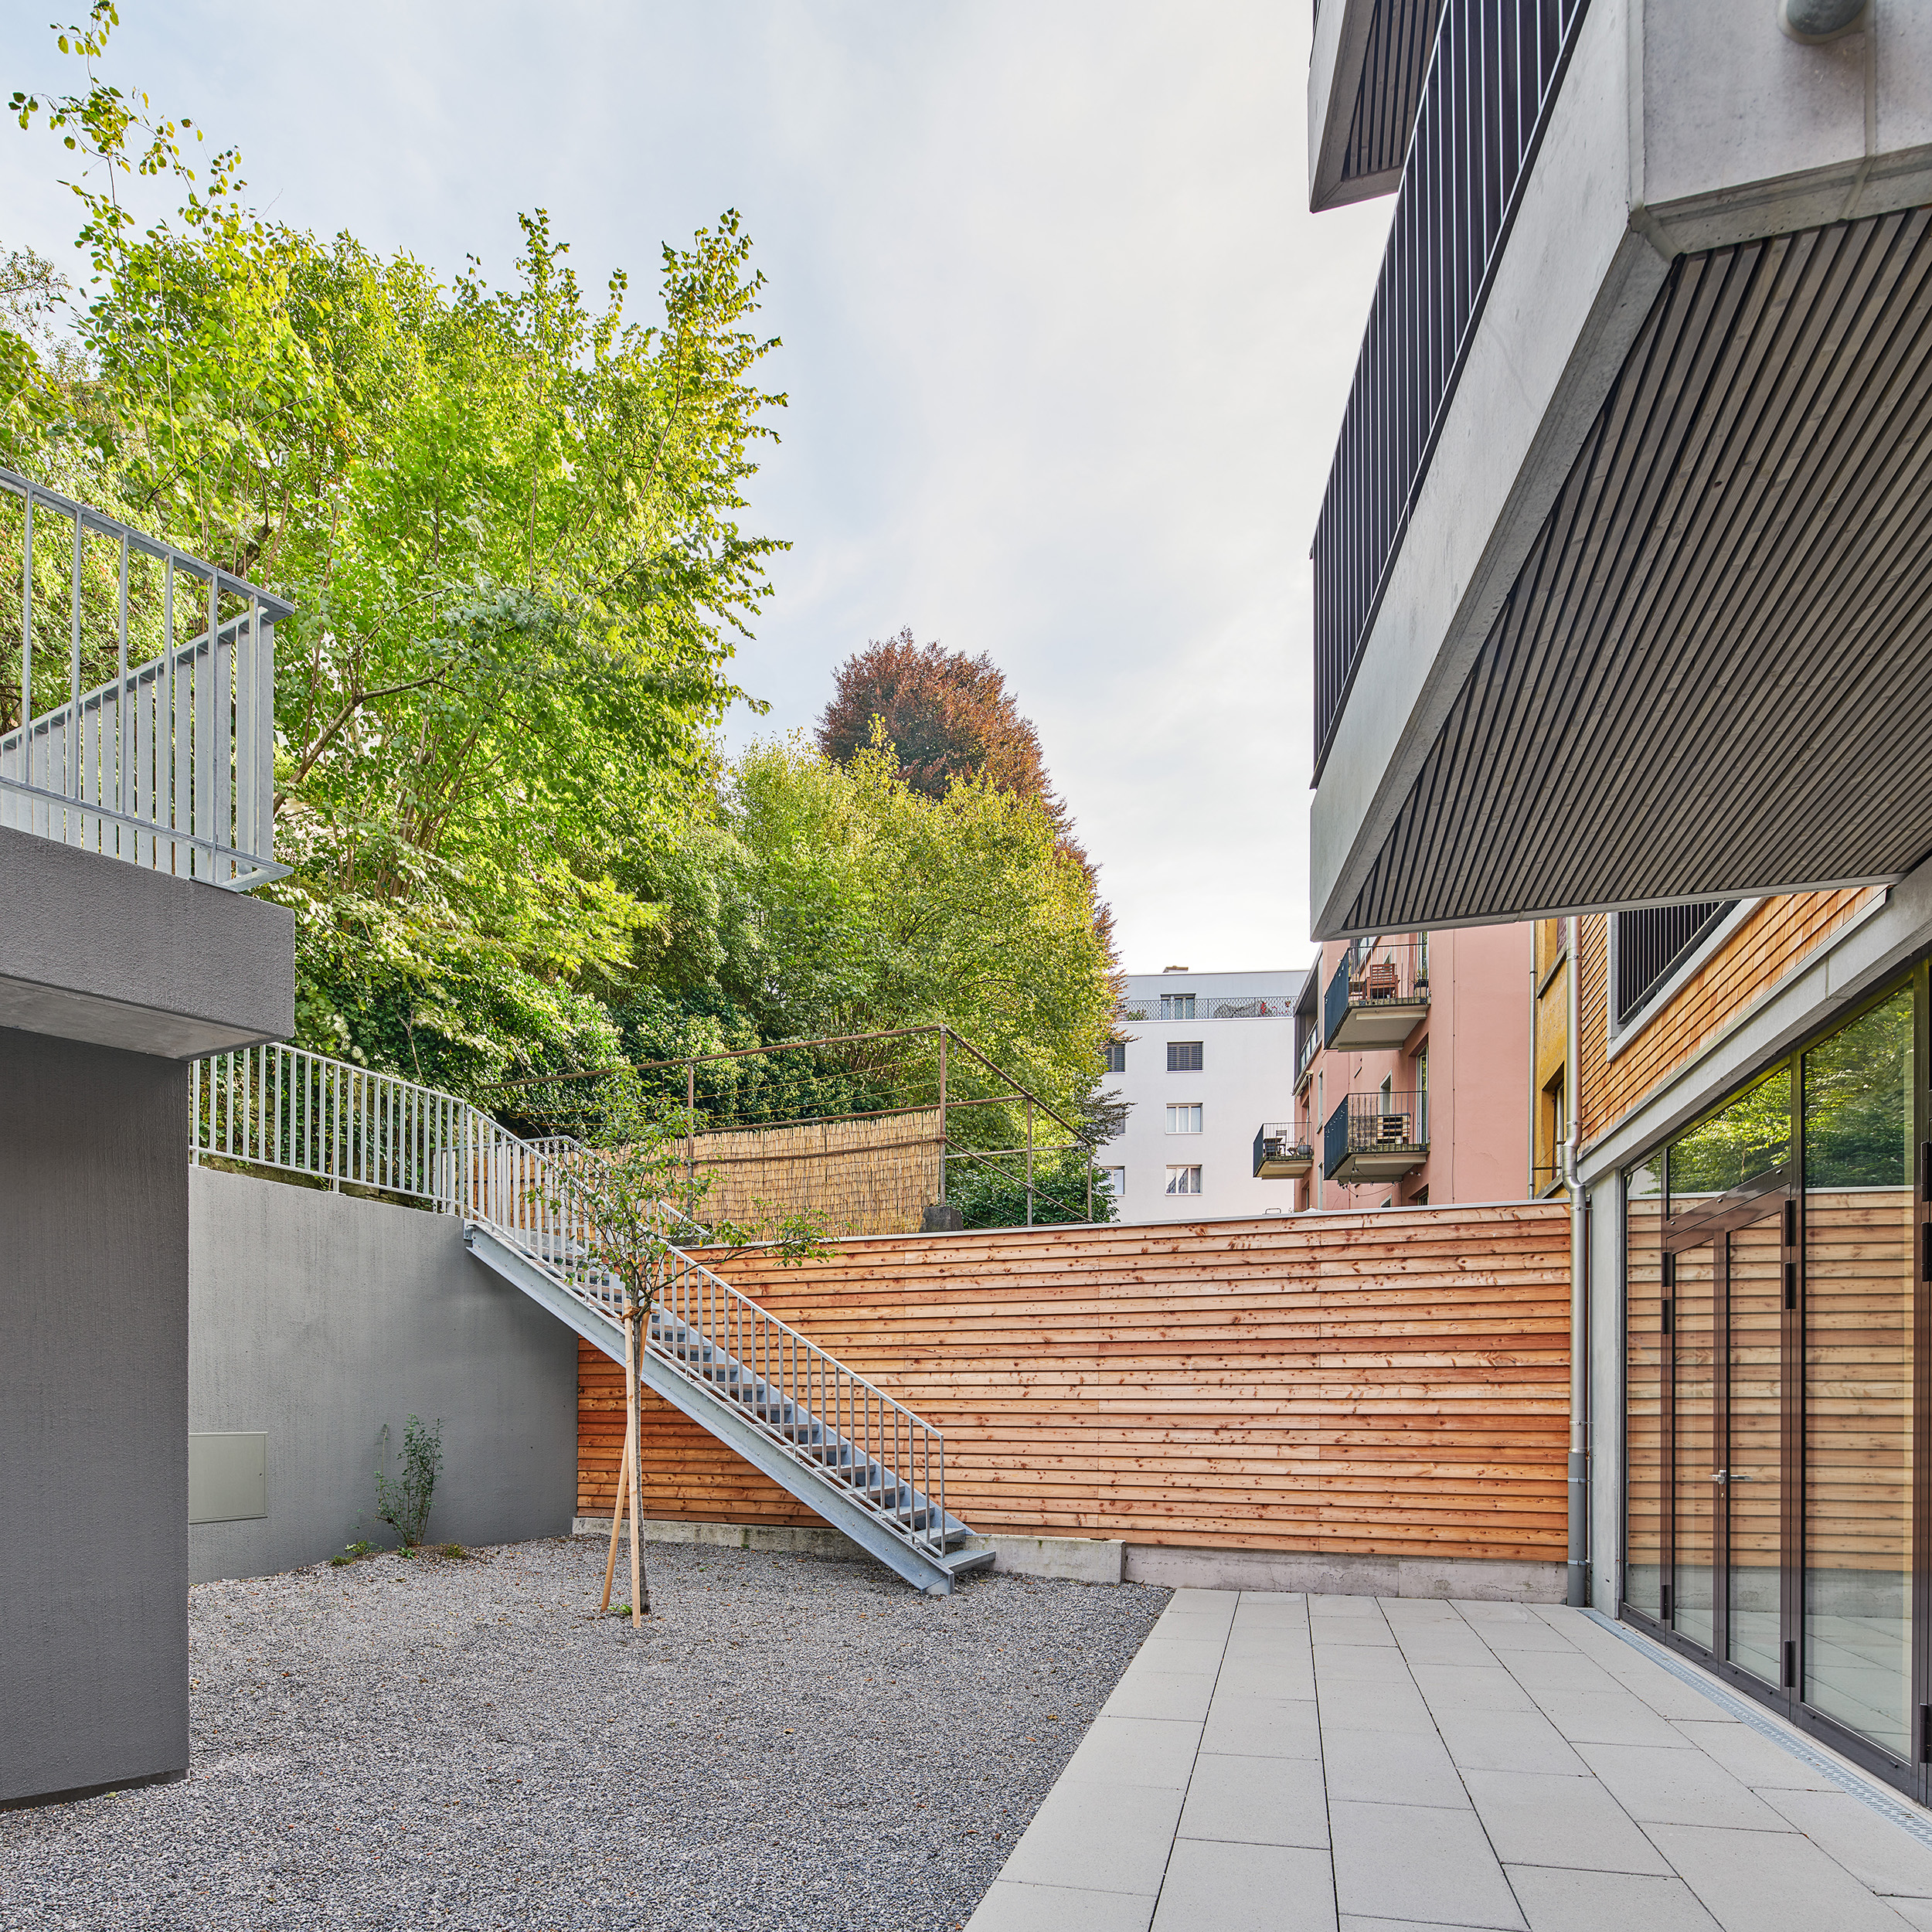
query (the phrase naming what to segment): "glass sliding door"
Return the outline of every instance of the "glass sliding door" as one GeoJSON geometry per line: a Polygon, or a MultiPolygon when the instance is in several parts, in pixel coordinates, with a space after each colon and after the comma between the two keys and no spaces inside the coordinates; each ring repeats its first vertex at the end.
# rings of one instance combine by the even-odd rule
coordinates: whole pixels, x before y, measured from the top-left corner
{"type": "Polygon", "coordinates": [[[1713,1648],[1716,1634],[1713,1571],[1715,1556],[1716,1385],[1714,1352],[1716,1276],[1712,1246],[1682,1249],[1674,1256],[1671,1428],[1672,1453],[1673,1580],[1671,1621],[1677,1631],[1706,1650],[1713,1648]]]}
{"type": "Polygon", "coordinates": [[[1932,1593],[1924,1573],[1932,1528],[1919,1522],[1932,1456],[1917,1338],[1931,1320],[1931,1029],[1925,1005],[1932,972],[1922,965],[1911,979],[1791,1056],[1624,1176],[1625,1535],[1622,1611],[1926,1801],[1932,1789],[1920,1746],[1932,1743],[1932,1593]]]}
{"type": "Polygon", "coordinates": [[[1665,1354],[1668,1338],[1665,1331],[1662,1235],[1663,1193],[1661,1161],[1632,1168],[1625,1176],[1626,1230],[1626,1416],[1624,1601],[1655,1621],[1664,1621],[1665,1420],[1665,1354]]]}
{"type": "Polygon", "coordinates": [[[1724,1464],[1713,1481],[1723,1501],[1727,1602],[1726,1653],[1732,1662],[1774,1687],[1783,1684],[1783,1489],[1784,1272],[1783,1261],[1785,1217],[1781,1202],[1774,1214],[1752,1221],[1727,1233],[1724,1299],[1728,1338],[1724,1464]]]}
{"type": "Polygon", "coordinates": [[[1913,1189],[1913,1015],[1909,992],[1876,1008],[1805,1054],[1804,1699],[1903,1759],[1910,1757],[1911,1692],[1913,1262],[1916,1209],[1913,1189]]]}

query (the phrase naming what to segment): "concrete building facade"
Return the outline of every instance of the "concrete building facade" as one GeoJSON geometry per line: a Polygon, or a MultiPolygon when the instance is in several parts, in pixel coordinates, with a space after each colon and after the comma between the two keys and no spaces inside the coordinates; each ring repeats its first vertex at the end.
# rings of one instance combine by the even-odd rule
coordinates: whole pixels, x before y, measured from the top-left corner
{"type": "Polygon", "coordinates": [[[1311,827],[1311,923],[1325,940],[1535,919],[1534,1169],[1573,1209],[1568,1594],[1632,1624],[1925,1803],[1932,1790],[1932,488],[1922,458],[1932,403],[1932,12],[1901,0],[1560,0],[1556,5],[1324,1],[1310,80],[1311,202],[1317,206],[1394,189],[1390,238],[1315,543],[1316,794],[1311,827]]]}
{"type": "Polygon", "coordinates": [[[1177,967],[1160,974],[1129,975],[1104,1087],[1132,1104],[1123,1136],[1102,1148],[1097,1157],[1114,1192],[1118,1219],[1128,1221],[1193,1220],[1288,1211],[1293,1204],[1277,1185],[1256,1177],[1256,1142],[1263,1124],[1276,1115],[1293,1079],[1295,1005],[1306,976],[1296,970],[1197,972],[1177,967]]]}

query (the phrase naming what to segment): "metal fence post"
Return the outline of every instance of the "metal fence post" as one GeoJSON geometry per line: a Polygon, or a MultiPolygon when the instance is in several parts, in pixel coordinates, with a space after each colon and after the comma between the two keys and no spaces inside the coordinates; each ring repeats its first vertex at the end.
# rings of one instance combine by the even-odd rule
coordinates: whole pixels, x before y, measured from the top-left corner
{"type": "Polygon", "coordinates": [[[943,1206],[947,1199],[947,1155],[950,1147],[948,1126],[948,1073],[947,1051],[950,1029],[943,1025],[939,1030],[938,1095],[940,1131],[939,1202],[943,1206]]]}
{"type": "Polygon", "coordinates": [[[1034,1223],[1034,1138],[1032,1097],[1029,1094],[1026,1099],[1026,1157],[1027,1225],[1030,1227],[1034,1223]]]}

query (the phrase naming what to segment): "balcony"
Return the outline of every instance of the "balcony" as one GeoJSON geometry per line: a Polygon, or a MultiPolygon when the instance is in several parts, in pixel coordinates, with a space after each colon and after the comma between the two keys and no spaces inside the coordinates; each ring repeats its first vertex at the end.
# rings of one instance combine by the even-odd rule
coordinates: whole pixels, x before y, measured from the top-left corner
{"type": "Polygon", "coordinates": [[[1325,1179],[1344,1185],[1398,1181],[1426,1161],[1428,1148],[1426,1093],[1376,1093],[1346,1095],[1331,1114],[1325,1127],[1322,1172],[1325,1179]]]}
{"type": "Polygon", "coordinates": [[[1311,1077],[1315,1062],[1322,1044],[1321,1030],[1311,1012],[1297,1013],[1298,1049],[1294,1090],[1298,1097],[1304,1092],[1311,1077]]]}
{"type": "Polygon", "coordinates": [[[1307,1175],[1313,1167],[1313,1150],[1307,1142],[1297,1139],[1292,1123],[1265,1124],[1257,1133],[1253,1145],[1253,1177],[1259,1179],[1300,1179],[1307,1175]]]}
{"type": "Polygon", "coordinates": [[[1325,1046],[1339,1051],[1398,1050],[1427,1013],[1430,1001],[1427,940],[1406,940],[1352,947],[1330,980],[1325,995],[1322,1035],[1325,1046]]]}
{"type": "MultiPolygon", "coordinates": [[[[1886,9],[1883,35],[1801,46],[1764,0],[1444,0],[1315,544],[1316,796],[1310,844],[1313,929],[1322,937],[1896,879],[1932,846],[1932,498],[1916,454],[1932,437],[1932,388],[1920,321],[1932,290],[1932,12],[1886,9]]],[[[1402,81],[1368,64],[1359,83],[1399,116],[1402,81]]]]}

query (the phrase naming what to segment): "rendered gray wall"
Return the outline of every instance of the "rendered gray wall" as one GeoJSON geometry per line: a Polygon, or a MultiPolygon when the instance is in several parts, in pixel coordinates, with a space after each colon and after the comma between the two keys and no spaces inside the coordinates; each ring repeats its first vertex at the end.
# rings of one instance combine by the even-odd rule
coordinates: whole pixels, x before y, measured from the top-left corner
{"type": "Polygon", "coordinates": [[[387,1545],[396,1538],[376,1517],[373,1475],[383,1425],[397,1451],[409,1413],[442,1421],[444,1466],[428,1529],[433,1539],[479,1545],[570,1532],[577,1503],[577,1343],[574,1334],[468,1254],[456,1218],[203,1168],[189,1173],[188,1430],[267,1432],[268,1512],[266,1519],[191,1526],[186,1541],[193,1580],[271,1573],[320,1561],[360,1537],[387,1545]]]}
{"type": "Polygon", "coordinates": [[[186,1066],[162,1059],[0,1027],[0,1802],[178,1774],[188,1763],[186,1471],[189,1301],[186,1066]]]}

